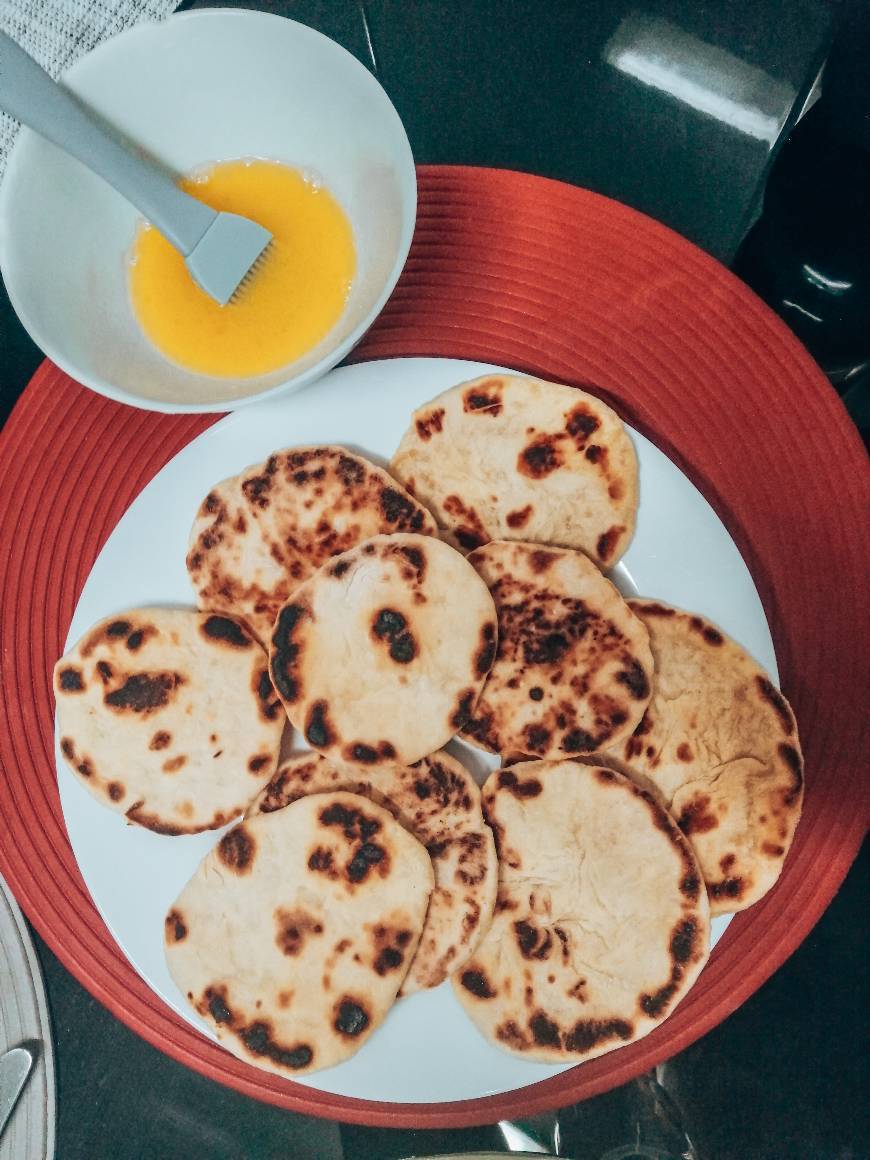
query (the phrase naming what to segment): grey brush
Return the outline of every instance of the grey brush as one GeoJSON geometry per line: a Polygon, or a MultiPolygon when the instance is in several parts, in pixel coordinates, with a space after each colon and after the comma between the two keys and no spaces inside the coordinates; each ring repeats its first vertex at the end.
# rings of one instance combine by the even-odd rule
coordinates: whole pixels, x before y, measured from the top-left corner
{"type": "Polygon", "coordinates": [[[215,211],[179,189],[168,174],[122,143],[100,125],[70,93],[52,79],[15,41],[0,31],[0,107],[82,163],[114,187],[150,221],[183,256],[190,273],[199,286],[221,305],[226,305],[255,272],[254,266],[263,258],[272,236],[268,230],[243,216],[215,211]]]}

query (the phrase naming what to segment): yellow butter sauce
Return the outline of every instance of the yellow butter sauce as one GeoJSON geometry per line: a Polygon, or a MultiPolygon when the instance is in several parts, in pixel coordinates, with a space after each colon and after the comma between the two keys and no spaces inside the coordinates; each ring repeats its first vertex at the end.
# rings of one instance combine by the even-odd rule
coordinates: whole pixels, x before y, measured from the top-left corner
{"type": "Polygon", "coordinates": [[[193,282],[182,257],[153,226],[143,225],[135,239],[129,267],[130,293],[135,314],[146,336],[167,358],[188,369],[213,376],[241,378],[263,374],[285,366],[314,348],[337,322],[345,306],[357,265],[351,224],[334,197],[299,171],[265,159],[221,162],[180,182],[181,188],[213,208],[251,217],[274,235],[262,267],[234,301],[222,308],[193,282]]]}

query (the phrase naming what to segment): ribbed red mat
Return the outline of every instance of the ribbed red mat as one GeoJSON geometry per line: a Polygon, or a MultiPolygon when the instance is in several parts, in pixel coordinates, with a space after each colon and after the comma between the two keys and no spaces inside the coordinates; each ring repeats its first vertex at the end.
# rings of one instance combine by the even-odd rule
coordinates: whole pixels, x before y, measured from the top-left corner
{"type": "Polygon", "coordinates": [[[771,624],[785,692],[795,707],[807,759],[806,809],[779,885],[767,898],[734,921],[695,988],[666,1024],[641,1042],[516,1093],[442,1105],[390,1105],[323,1094],[254,1070],[200,1036],[153,995],[114,944],[89,898],[67,841],[56,788],[50,674],[95,555],[124,511],[152,476],[215,417],[164,416],[127,409],[84,390],[47,362],[38,370],[0,438],[2,589],[0,636],[0,868],[32,922],[70,971],[117,1017],[172,1057],[241,1092],[295,1111],[370,1124],[426,1127],[471,1125],[563,1105],[621,1084],[685,1047],[741,1004],[799,944],[831,900],[857,851],[867,818],[867,689],[870,475],[862,446],[833,390],[788,330],[724,268],[669,230],[619,204],[566,185],[504,171],[423,167],[417,233],[405,274],[382,316],[354,358],[428,355],[485,360],[572,383],[590,383],[689,474],[723,518],[752,570],[771,624]]]}

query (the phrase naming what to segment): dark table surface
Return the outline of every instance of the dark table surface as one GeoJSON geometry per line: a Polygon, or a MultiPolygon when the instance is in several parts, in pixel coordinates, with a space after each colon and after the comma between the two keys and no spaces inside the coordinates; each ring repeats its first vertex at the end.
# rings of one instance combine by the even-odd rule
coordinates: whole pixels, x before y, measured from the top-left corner
{"type": "MultiPolygon", "coordinates": [[[[830,47],[838,11],[834,0],[602,0],[598,3],[564,0],[366,0],[300,0],[263,6],[293,16],[337,39],[377,73],[404,119],[417,161],[497,165],[534,171],[593,188],[649,212],[729,264],[758,211],[771,159],[800,112],[830,47]]],[[[866,1042],[867,972],[864,938],[869,858],[865,849],[827,913],[800,949],[763,988],[726,1022],[665,1066],[658,1076],[676,1102],[675,1115],[703,1158],[842,1160],[870,1157],[866,1042]]],[[[166,1158],[385,1158],[492,1147],[506,1151],[504,1137],[495,1127],[455,1132],[396,1132],[335,1126],[258,1104],[187,1070],[146,1044],[100,1007],[36,937],[54,1025],[58,1079],[58,1157],[62,1160],[166,1158]]],[[[564,1125],[576,1156],[629,1155],[634,1089],[630,1085],[565,1113],[564,1125]]],[[[0,320],[3,355],[0,420],[5,418],[42,357],[17,322],[2,290],[0,320]]]]}

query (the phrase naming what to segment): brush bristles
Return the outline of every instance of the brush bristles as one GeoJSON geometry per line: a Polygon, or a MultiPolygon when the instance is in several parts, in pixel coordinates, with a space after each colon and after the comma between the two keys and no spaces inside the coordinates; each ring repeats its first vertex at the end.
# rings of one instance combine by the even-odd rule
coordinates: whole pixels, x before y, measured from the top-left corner
{"type": "Polygon", "coordinates": [[[263,267],[272,248],[272,242],[270,241],[249,268],[238,284],[227,304],[231,305],[237,302],[244,292],[248,289],[263,267]]]}

